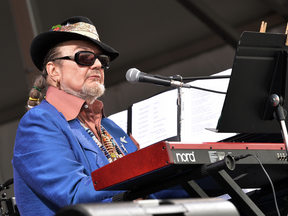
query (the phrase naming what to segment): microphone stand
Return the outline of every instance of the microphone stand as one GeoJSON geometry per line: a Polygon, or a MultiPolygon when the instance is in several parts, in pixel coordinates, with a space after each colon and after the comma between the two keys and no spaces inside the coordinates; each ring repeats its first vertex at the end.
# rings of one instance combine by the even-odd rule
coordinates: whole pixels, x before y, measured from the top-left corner
{"type": "Polygon", "coordinates": [[[270,84],[270,88],[269,92],[264,109],[262,113],[262,119],[267,120],[271,120],[276,119],[280,124],[282,137],[286,148],[287,158],[288,152],[288,136],[287,129],[285,121],[287,113],[283,106],[284,106],[286,89],[286,81],[287,61],[288,55],[287,51],[277,51],[275,58],[275,63],[274,67],[272,71],[272,78],[270,84]]]}
{"type": "MultiPolygon", "coordinates": [[[[153,76],[159,78],[169,80],[172,82],[174,81],[183,82],[184,80],[187,81],[206,80],[207,79],[218,79],[229,78],[232,76],[228,75],[213,76],[209,76],[191,77],[183,77],[180,75],[176,75],[168,77],[162,76],[157,74],[153,76]]],[[[226,94],[226,92],[223,92],[212,90],[199,87],[197,87],[189,85],[189,88],[192,88],[205,91],[211,92],[213,93],[226,94]]],[[[187,87],[188,85],[186,85],[181,87],[187,87]]]]}
{"type": "Polygon", "coordinates": [[[218,79],[229,78],[232,76],[228,75],[212,76],[207,76],[191,77],[183,77],[179,75],[175,75],[175,76],[168,77],[174,80],[181,81],[181,82],[184,81],[194,81],[198,80],[213,79],[218,79]]]}
{"type": "Polygon", "coordinates": [[[232,76],[228,75],[211,76],[207,76],[191,77],[183,77],[180,75],[175,75],[167,77],[165,76],[155,74],[154,77],[168,80],[173,80],[182,82],[183,81],[192,81],[208,79],[218,79],[229,78],[232,76]]]}
{"type": "MultiPolygon", "coordinates": [[[[17,207],[15,200],[15,197],[9,198],[7,198],[7,194],[5,193],[4,192],[1,196],[0,201],[0,216],[6,216],[4,215],[13,216],[20,216],[20,214],[17,207]],[[2,202],[5,202],[6,204],[5,209],[2,205],[2,202]]],[[[10,185],[14,183],[14,179],[12,178],[10,178],[2,184],[0,184],[0,192],[2,191],[10,188],[10,185]]]]}

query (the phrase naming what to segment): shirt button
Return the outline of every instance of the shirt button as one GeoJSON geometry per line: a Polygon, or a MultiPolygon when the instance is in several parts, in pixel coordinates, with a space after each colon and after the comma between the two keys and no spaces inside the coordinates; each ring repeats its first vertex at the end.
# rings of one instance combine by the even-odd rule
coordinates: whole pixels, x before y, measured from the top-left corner
{"type": "Polygon", "coordinates": [[[84,108],[88,108],[88,107],[87,103],[85,106],[84,104],[84,108]]]}

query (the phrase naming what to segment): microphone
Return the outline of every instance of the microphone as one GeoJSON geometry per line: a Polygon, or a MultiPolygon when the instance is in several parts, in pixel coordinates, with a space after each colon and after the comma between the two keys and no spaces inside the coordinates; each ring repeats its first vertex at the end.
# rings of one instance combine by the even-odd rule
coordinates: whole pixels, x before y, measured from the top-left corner
{"type": "Polygon", "coordinates": [[[151,83],[157,85],[166,86],[181,87],[190,88],[190,85],[179,81],[171,80],[173,79],[168,79],[164,77],[163,78],[160,76],[156,77],[152,75],[142,72],[135,68],[132,68],[128,70],[126,74],[126,80],[131,83],[133,84],[138,82],[151,83]]]}

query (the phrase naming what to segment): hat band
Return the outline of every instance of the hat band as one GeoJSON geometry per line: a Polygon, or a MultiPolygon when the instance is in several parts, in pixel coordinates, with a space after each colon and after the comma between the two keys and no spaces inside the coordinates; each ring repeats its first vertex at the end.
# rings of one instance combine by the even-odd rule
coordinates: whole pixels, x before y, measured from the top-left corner
{"type": "Polygon", "coordinates": [[[79,23],[69,24],[68,24],[64,26],[59,25],[53,26],[51,30],[49,31],[54,31],[65,32],[76,33],[85,36],[89,37],[95,40],[100,41],[100,39],[96,29],[95,26],[92,25],[84,22],[77,22],[79,23]]]}

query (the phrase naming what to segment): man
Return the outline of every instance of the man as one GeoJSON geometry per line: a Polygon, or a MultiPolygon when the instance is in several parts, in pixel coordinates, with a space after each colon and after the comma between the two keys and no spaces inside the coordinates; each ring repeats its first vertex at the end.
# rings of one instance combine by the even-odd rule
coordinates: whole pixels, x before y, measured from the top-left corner
{"type": "MultiPolygon", "coordinates": [[[[103,116],[103,103],[97,100],[104,92],[104,70],[109,68],[110,62],[117,58],[119,53],[99,40],[99,36],[92,22],[87,17],[72,17],[61,24],[53,27],[49,32],[45,32],[37,36],[31,44],[31,57],[35,65],[42,73],[35,81],[33,88],[31,89],[27,106],[28,111],[21,120],[17,132],[12,163],[14,168],[14,182],[16,202],[21,215],[53,215],[64,206],[77,203],[106,202],[112,202],[116,195],[120,194],[124,191],[95,191],[92,184],[91,172],[132,152],[136,151],[137,147],[124,131],[113,122],[103,116]],[[121,142],[120,137],[126,137],[125,142],[121,142]],[[48,87],[44,100],[46,86],[48,87]]],[[[113,179],[113,172],[108,177],[113,179]]],[[[155,198],[153,194],[149,198],[155,198]]]]}

